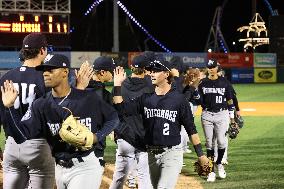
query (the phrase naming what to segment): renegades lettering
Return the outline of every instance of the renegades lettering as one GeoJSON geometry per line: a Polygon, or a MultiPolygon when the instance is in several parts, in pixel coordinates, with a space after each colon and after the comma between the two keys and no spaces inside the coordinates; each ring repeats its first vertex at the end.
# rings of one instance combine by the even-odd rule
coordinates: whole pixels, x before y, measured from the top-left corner
{"type": "MultiPolygon", "coordinates": [[[[52,134],[54,136],[58,134],[61,127],[61,123],[49,123],[48,121],[47,125],[48,124],[50,131],[52,134]]],[[[91,131],[92,121],[93,120],[89,117],[87,118],[78,120],[80,123],[84,125],[91,131]]]]}
{"type": "Polygon", "coordinates": [[[203,94],[212,93],[217,93],[223,95],[224,95],[225,91],[225,88],[210,88],[202,87],[203,93],[203,94]]]}
{"type": "Polygon", "coordinates": [[[160,109],[149,109],[145,107],[144,108],[144,112],[146,116],[146,118],[156,117],[163,118],[164,118],[172,122],[175,122],[176,114],[177,116],[177,111],[173,111],[160,109]]]}

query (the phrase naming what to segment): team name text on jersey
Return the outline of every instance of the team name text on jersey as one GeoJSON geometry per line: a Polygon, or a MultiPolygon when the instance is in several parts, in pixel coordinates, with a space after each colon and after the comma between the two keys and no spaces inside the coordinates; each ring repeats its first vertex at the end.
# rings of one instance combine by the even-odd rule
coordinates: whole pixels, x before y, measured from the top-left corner
{"type": "Polygon", "coordinates": [[[144,108],[144,112],[147,118],[154,117],[164,118],[172,122],[175,122],[176,114],[177,116],[177,111],[173,111],[160,109],[149,109],[145,107],[144,108]]]}

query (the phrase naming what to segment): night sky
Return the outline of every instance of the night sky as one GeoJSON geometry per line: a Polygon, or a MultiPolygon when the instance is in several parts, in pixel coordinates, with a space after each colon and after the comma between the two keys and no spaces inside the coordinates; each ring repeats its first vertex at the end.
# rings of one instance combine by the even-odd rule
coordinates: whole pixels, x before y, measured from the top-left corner
{"type": "MultiPolygon", "coordinates": [[[[219,0],[181,0],[177,1],[161,0],[120,0],[143,26],[157,39],[165,46],[173,52],[203,52],[207,39],[216,7],[222,5],[223,1],[219,0]]],[[[112,24],[112,0],[105,0],[88,16],[83,15],[93,1],[89,0],[80,1],[76,0],[72,0],[71,26],[74,30],[71,35],[71,45],[73,50],[82,50],[111,51],[112,47],[112,35],[113,31],[112,24]]],[[[252,18],[252,1],[248,0],[228,0],[223,11],[221,23],[221,29],[227,43],[231,51],[236,51],[240,50],[241,44],[237,43],[237,46],[233,46],[231,42],[236,41],[241,35],[236,31],[238,27],[248,24],[252,18]]],[[[148,38],[135,24],[130,22],[122,11],[119,11],[120,33],[120,51],[145,51],[144,41],[148,38]]],[[[266,23],[266,27],[268,27],[270,12],[263,0],[257,0],[257,10],[260,14],[266,23]]],[[[279,14],[284,14],[284,2],[281,0],[271,0],[269,1],[273,8],[278,10],[279,14]]],[[[164,51],[151,40],[148,40],[146,50],[159,51],[164,51]]]]}

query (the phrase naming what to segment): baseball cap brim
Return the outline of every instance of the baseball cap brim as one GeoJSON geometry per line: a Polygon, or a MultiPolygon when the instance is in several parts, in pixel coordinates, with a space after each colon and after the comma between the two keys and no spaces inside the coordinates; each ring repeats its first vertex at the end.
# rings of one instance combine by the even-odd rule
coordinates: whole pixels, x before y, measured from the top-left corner
{"type": "Polygon", "coordinates": [[[170,71],[169,67],[168,67],[161,62],[159,61],[155,61],[151,62],[149,66],[146,67],[146,70],[150,71],[154,71],[158,72],[163,71],[170,71]]]}

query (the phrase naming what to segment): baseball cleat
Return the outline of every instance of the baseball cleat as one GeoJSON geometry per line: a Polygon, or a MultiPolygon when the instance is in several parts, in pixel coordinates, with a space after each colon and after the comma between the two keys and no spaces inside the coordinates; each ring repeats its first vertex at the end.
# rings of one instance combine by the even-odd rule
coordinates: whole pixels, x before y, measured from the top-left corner
{"type": "Polygon", "coordinates": [[[184,153],[191,153],[193,152],[189,149],[184,150],[184,153]]]}
{"type": "Polygon", "coordinates": [[[213,172],[209,173],[209,174],[207,178],[207,182],[215,182],[216,178],[216,174],[213,172]]]}
{"type": "Polygon", "coordinates": [[[218,172],[219,177],[223,179],[226,178],[226,173],[223,165],[221,164],[219,164],[218,166],[217,164],[218,172]]]}
{"type": "Polygon", "coordinates": [[[228,165],[228,162],[226,159],[222,160],[221,164],[222,163],[224,165],[228,165]]]}

